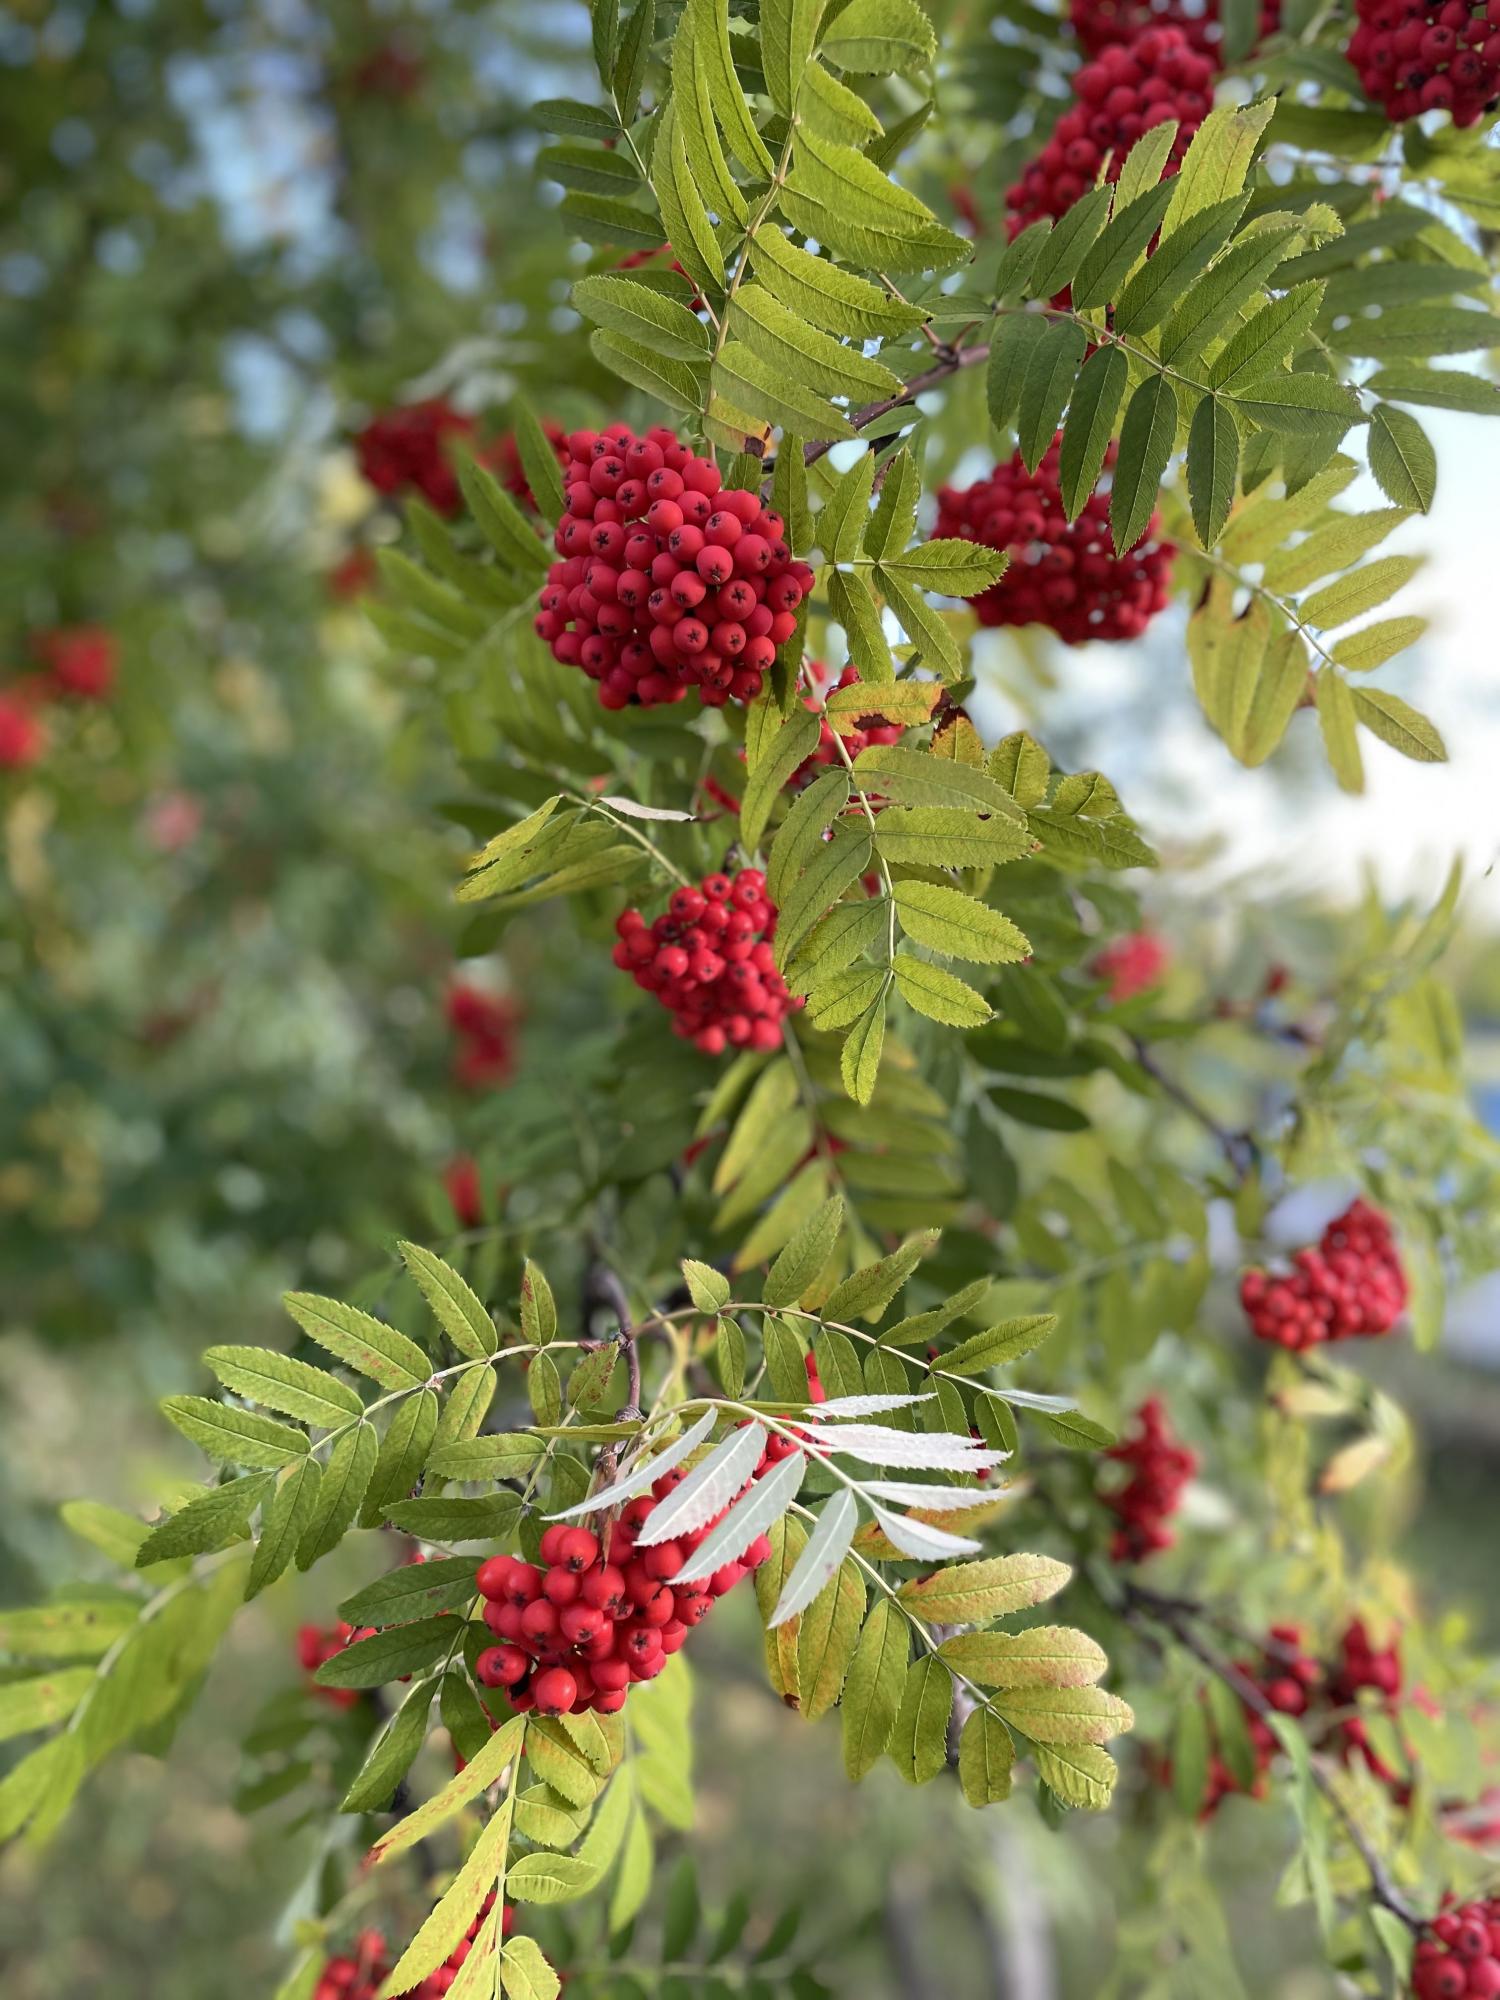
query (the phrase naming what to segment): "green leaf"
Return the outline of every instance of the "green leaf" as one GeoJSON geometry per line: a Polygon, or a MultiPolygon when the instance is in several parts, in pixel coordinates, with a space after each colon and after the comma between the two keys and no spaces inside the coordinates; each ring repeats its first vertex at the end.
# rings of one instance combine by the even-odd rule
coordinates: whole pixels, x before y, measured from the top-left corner
{"type": "Polygon", "coordinates": [[[0,1652],[18,1660],[56,1661],[98,1659],[137,1622],[142,1602],[132,1596],[66,1601],[33,1608],[0,1609],[0,1652]]]}
{"type": "Polygon", "coordinates": [[[1374,318],[1359,316],[1330,336],[1332,344],[1349,355],[1412,359],[1500,348],[1500,317],[1465,307],[1417,304],[1390,307],[1374,318]]]}
{"type": "Polygon", "coordinates": [[[784,1306],[797,1302],[821,1274],[829,1259],[842,1227],[844,1203],[841,1196],[834,1194],[799,1229],[773,1263],[764,1283],[762,1294],[765,1305],[784,1306]]]}
{"type": "Polygon", "coordinates": [[[1190,427],[1186,467],[1194,526],[1204,548],[1211,550],[1222,532],[1234,500],[1237,486],[1240,449],[1239,430],[1231,408],[1215,396],[1208,396],[1199,403],[1190,427]]]}
{"type": "Polygon", "coordinates": [[[1034,472],[1055,439],[1062,413],[1073,391],[1089,340],[1087,330],[1075,321],[1060,319],[1050,322],[1046,337],[1032,347],[1021,388],[1017,424],[1020,452],[1028,472],[1034,472]]]}
{"type": "Polygon", "coordinates": [[[170,1422],[217,1464],[276,1470],[307,1454],[310,1443],[305,1433],[256,1414],[196,1396],[176,1396],[165,1398],[160,1406],[170,1422]]]}
{"type": "Polygon", "coordinates": [[[446,1656],[457,1630],[451,1617],[432,1617],[387,1629],[353,1643],[320,1664],[313,1677],[320,1687],[366,1689],[381,1686],[408,1673],[417,1672],[446,1656]]]}
{"type": "Polygon", "coordinates": [[[825,53],[840,69],[858,74],[875,75],[919,71],[928,67],[936,57],[937,43],[933,27],[915,0],[851,0],[849,5],[838,10],[824,38],[825,53]]]}
{"type": "Polygon", "coordinates": [[[309,1293],[289,1293],[283,1298],[286,1309],[312,1340],[359,1373],[391,1391],[418,1387],[427,1380],[433,1369],[428,1355],[415,1343],[395,1329],[346,1304],[309,1293]]]}
{"type": "Polygon", "coordinates": [[[370,1424],[362,1422],[340,1439],[331,1451],[319,1493],[317,1506],[297,1551],[298,1567],[305,1571],[337,1545],[357,1516],[375,1469],[379,1448],[376,1432],[370,1424]]]}
{"type": "Polygon", "coordinates": [[[316,1459],[306,1456],[284,1475],[267,1507],[260,1536],[255,1549],[245,1594],[249,1600],[285,1572],[315,1513],[322,1477],[322,1467],[316,1459]]]}
{"type": "Polygon", "coordinates": [[[1122,1699],[1094,1686],[1045,1687],[1008,1689],[997,1705],[1004,1716],[1034,1742],[1054,1744],[1101,1744],[1131,1728],[1134,1720],[1130,1707],[1122,1699]]]}
{"type": "Polygon", "coordinates": [[[786,308],[823,332],[862,340],[901,336],[925,321],[922,309],[891,298],[875,284],[795,245],[777,229],[765,229],[756,236],[750,253],[756,277],[786,308]]]}
{"type": "Polygon", "coordinates": [[[525,1477],[544,1456],[544,1448],[537,1439],[525,1433],[500,1433],[436,1444],[428,1459],[428,1470],[434,1474],[466,1481],[494,1481],[525,1477]]]}
{"type": "Polygon", "coordinates": [[[1037,1409],[1030,1412],[1031,1419],[1067,1450],[1100,1450],[1116,1443],[1115,1434],[1075,1409],[1056,1411],[1037,1409]]]}
{"type": "Polygon", "coordinates": [[[1324,375],[1298,373],[1265,377],[1234,393],[1235,407],[1260,428],[1293,436],[1318,437],[1335,443],[1361,416],[1360,404],[1352,390],[1324,375]]]}
{"type": "Polygon", "coordinates": [[[694,414],[702,410],[707,397],[707,376],[687,363],[665,357],[649,347],[612,333],[598,332],[591,337],[591,350],[603,365],[626,382],[665,403],[671,409],[694,414]]]}
{"type": "Polygon", "coordinates": [[[972,597],[989,588],[1004,572],[1009,560],[1004,554],[963,539],[933,539],[904,552],[886,556],[880,563],[877,572],[884,583],[894,575],[912,588],[957,597],[972,597]]]}
{"type": "Polygon", "coordinates": [[[1046,343],[1049,323],[1043,315],[1019,311],[997,319],[992,331],[987,366],[986,387],[987,405],[992,426],[999,432],[1011,428],[1021,404],[1022,390],[1032,358],[1046,343]]]}
{"type": "Polygon", "coordinates": [[[431,1681],[424,1681],[413,1689],[378,1737],[340,1803],[339,1811],[347,1813],[377,1812],[386,1809],[425,1741],[433,1691],[431,1681]]]}
{"type": "Polygon", "coordinates": [[[752,282],[739,286],[727,308],[730,332],[741,340],[772,369],[822,395],[866,401],[886,397],[900,389],[900,379],[880,362],[866,358],[856,349],[811,326],[764,287],[752,282]]]}
{"type": "Polygon", "coordinates": [[[789,115],[793,112],[801,82],[817,42],[817,33],[825,0],[765,0],[761,10],[762,64],[768,93],[779,111],[789,115]]]}
{"type": "Polygon", "coordinates": [[[471,458],[460,458],[457,470],[472,516],[504,565],[511,570],[545,571],[552,560],[550,546],[539,536],[533,523],[495,477],[471,458]]]}
{"type": "Polygon", "coordinates": [[[69,1530],[120,1566],[131,1570],[137,1566],[138,1551],[148,1532],[146,1525],[134,1516],[93,1501],[76,1500],[63,1503],[58,1515],[69,1530]]]}
{"type": "Polygon", "coordinates": [[[445,1963],[479,1916],[486,1899],[505,1876],[507,1848],[510,1837],[515,1795],[513,1786],[489,1819],[452,1882],[380,1988],[379,2000],[388,2000],[426,1982],[430,1974],[445,1963]]]}
{"type": "Polygon", "coordinates": [[[1230,339],[1209,370],[1209,385],[1216,390],[1239,391],[1266,375],[1277,372],[1315,322],[1322,304],[1322,286],[1311,282],[1292,289],[1258,310],[1230,339]]]}
{"type": "Polygon", "coordinates": [[[970,1716],[960,1737],[958,1767],[961,1790],[967,1803],[977,1809],[1002,1801],[1010,1795],[1015,1751],[1014,1742],[1002,1721],[986,1707],[978,1707],[970,1716]]]}
{"type": "Polygon", "coordinates": [[[555,2000],[561,1989],[561,1980],[534,1939],[523,1935],[508,1940],[503,1949],[500,1969],[501,1985],[507,2000],[555,2000]]]}
{"type": "Polygon", "coordinates": [[[353,1626],[394,1626],[444,1611],[466,1609],[475,1597],[475,1561],[463,1556],[400,1565],[345,1599],[339,1606],[339,1616],[353,1626]]]}
{"type": "Polygon", "coordinates": [[[1450,409],[1484,415],[1500,415],[1500,386],[1476,376],[1452,369],[1435,370],[1408,363],[1381,369],[1363,385],[1371,393],[1395,402],[1450,409]]]}
{"type": "Polygon", "coordinates": [[[1375,735],[1405,756],[1416,761],[1433,763],[1447,761],[1446,747],[1439,732],[1429,719],[1399,697],[1382,690],[1357,687],[1350,691],[1356,718],[1375,735]]]}
{"type": "Polygon", "coordinates": [[[860,555],[867,526],[875,465],[875,454],[868,450],[840,475],[819,516],[817,524],[819,542],[829,562],[853,562],[860,555]]]}
{"type": "Polygon", "coordinates": [[[742,341],[730,339],[713,362],[712,379],[715,395],[725,397],[735,410],[749,413],[758,424],[781,427],[808,438],[849,440],[858,436],[844,416],[814,390],[804,388],[797,376],[787,376],[780,365],[766,360],[742,341]]]}
{"type": "Polygon", "coordinates": [[[921,1784],[930,1781],[945,1767],[947,1728],[953,1695],[953,1681],[947,1670],[929,1654],[908,1668],[888,1750],[899,1774],[910,1783],[921,1784]]]}
{"type": "Polygon", "coordinates": [[[987,770],[1020,805],[1027,808],[1041,804],[1046,795],[1050,779],[1051,765],[1048,753],[1025,731],[1016,731],[1005,737],[991,753],[986,766],[987,770]]]}
{"type": "Polygon", "coordinates": [[[522,1857],[510,1868],[507,1877],[507,1894],[518,1902],[553,1904],[576,1900],[590,1891],[597,1883],[601,1871],[594,1865],[576,1856],[537,1851],[522,1857]]]}
{"type": "MultiPolygon", "coordinates": [[[[1107,304],[1116,294],[1157,231],[1176,186],[1173,179],[1159,181],[1153,173],[1140,194],[1117,194],[1114,216],[1080,262],[1071,287],[1073,307],[1082,310],[1107,304]]],[[[1159,145],[1166,128],[1156,127],[1155,136],[1147,133],[1132,150],[1131,159],[1150,144],[1164,164],[1167,150],[1159,145]]]]}
{"type": "Polygon", "coordinates": [[[637,0],[637,4],[619,36],[610,79],[615,105],[623,122],[627,125],[634,119],[649,58],[655,27],[655,0],[637,0]]]}
{"type": "Polygon", "coordinates": [[[720,141],[707,65],[700,59],[698,47],[700,31],[713,38],[717,31],[708,9],[684,7],[671,48],[672,99],[686,155],[705,201],[722,219],[743,226],[749,221],[749,210],[731,172],[720,141]]]}
{"type": "Polygon", "coordinates": [[[717,1315],[729,1299],[731,1292],[730,1282],[724,1274],[708,1265],[693,1259],[685,1259],[680,1266],[692,1301],[699,1311],[711,1316],[717,1315]]]}
{"type": "Polygon", "coordinates": [[[1332,657],[1337,664],[1349,671],[1368,671],[1377,667],[1418,640],[1427,629],[1428,621],[1418,616],[1405,616],[1373,623],[1339,640],[1333,648],[1332,657]]]}
{"type": "Polygon", "coordinates": [[[794,773],[816,751],[821,736],[818,717],[801,707],[783,721],[771,739],[769,748],[763,748],[751,768],[741,804],[740,838],[747,851],[759,846],[773,807],[794,773]]]}
{"type": "Polygon", "coordinates": [[[464,1278],[443,1260],[423,1247],[403,1240],[397,1246],[405,1264],[456,1349],[470,1359],[482,1361],[495,1354],[500,1343],[490,1314],[464,1278]]]}
{"type": "Polygon", "coordinates": [[[870,1265],[861,1267],[835,1287],[822,1307],[823,1318],[832,1321],[861,1317],[871,1321],[879,1319],[921,1260],[936,1248],[940,1232],[930,1230],[913,1237],[898,1250],[870,1265]]]}
{"type": "Polygon", "coordinates": [[[1151,331],[1169,317],[1209,263],[1228,242],[1243,215],[1249,197],[1241,195],[1191,212],[1170,235],[1164,230],[1156,251],[1125,284],[1115,309],[1114,320],[1116,331],[1131,335],[1151,331]]]}
{"type": "Polygon", "coordinates": [[[584,277],[574,282],[570,299],[576,309],[593,323],[670,357],[692,361],[706,361],[710,346],[707,329],[686,307],[664,293],[623,276],[608,274],[584,277]]]}
{"type": "Polygon", "coordinates": [[[888,807],[878,816],[875,841],[882,856],[891,864],[946,867],[988,866],[1025,856],[1034,845],[1028,830],[1011,819],[979,817],[984,807],[925,806],[921,807],[888,807]]]}
{"type": "Polygon", "coordinates": [[[1436,492],[1437,464],[1435,449],[1415,418],[1401,409],[1382,403],[1371,412],[1367,451],[1370,468],[1386,496],[1399,508],[1427,513],[1431,506],[1436,492]]]}
{"type": "Polygon", "coordinates": [[[821,775],[795,798],[772,842],[767,873],[768,894],[778,909],[784,909],[792,884],[810,862],[824,849],[823,833],[842,814],[851,794],[850,782],[842,767],[834,767],[821,775]]]}
{"type": "Polygon", "coordinates": [[[991,1017],[992,1010],[983,996],[957,976],[901,950],[894,960],[895,983],[903,998],[919,1013],[950,1026],[966,1028],[984,1025],[991,1017]]]}
{"type": "Polygon", "coordinates": [[[1050,234],[1040,245],[1028,280],[1027,291],[1033,299],[1048,299],[1070,284],[1088,252],[1105,225],[1113,199],[1113,189],[1106,186],[1092,189],[1078,200],[1055,224],[1050,234]]]}
{"type": "Polygon", "coordinates": [[[523,1336],[536,1347],[545,1347],[555,1336],[557,1329],[557,1312],[551,1288],[543,1272],[528,1258],[524,1262],[520,1296],[520,1317],[523,1336]]]}
{"type": "MultiPolygon", "coordinates": [[[[817,1721],[838,1704],[860,1635],[866,1607],[866,1589],[856,1565],[842,1561],[831,1578],[800,1614],[797,1630],[797,1674],[801,1711],[807,1721],[817,1721]]],[[[784,1588],[783,1601],[801,1587],[802,1566],[821,1567],[831,1555],[833,1543],[842,1538],[845,1526],[852,1530],[856,1511],[852,1496],[844,1492],[829,1503],[784,1588]],[[819,1533],[827,1524],[832,1540],[819,1546],[819,1533]]]]}
{"type": "Polygon", "coordinates": [[[1047,1556],[1020,1554],[949,1565],[928,1577],[902,1583],[897,1594],[901,1602],[929,1623],[976,1624],[1039,1604],[1059,1593],[1073,1574],[1068,1566],[1047,1556]]]}
{"type": "Polygon", "coordinates": [[[1097,485],[1129,378],[1129,364],[1123,348],[1112,344],[1099,347],[1081,367],[1063,433],[1059,467],[1060,484],[1067,519],[1076,521],[1097,485]]]}
{"type": "Polygon", "coordinates": [[[560,1373],[550,1354],[543,1351],[535,1356],[527,1372],[527,1391],[534,1417],[538,1425],[545,1427],[555,1427],[560,1421],[563,1405],[562,1389],[560,1373]]]}
{"type": "Polygon", "coordinates": [[[696,283],[711,290],[722,290],[726,281],[723,256],[687,154],[674,103],[669,101],[661,112],[652,151],[652,178],[667,236],[676,257],[696,283]]]}
{"type": "MultiPolygon", "coordinates": [[[[381,1837],[370,1850],[366,1866],[377,1866],[427,1839],[461,1809],[495,1785],[520,1752],[527,1735],[527,1718],[515,1715],[500,1726],[465,1767],[440,1790],[381,1837]]],[[[399,1634],[391,1633],[354,1645],[335,1658],[345,1661],[363,1648],[394,1640],[399,1634]]],[[[444,1633],[451,1634],[451,1621],[428,1621],[441,1626],[444,1633]]]]}
{"type": "Polygon", "coordinates": [[[216,1552],[248,1537],[251,1517],[273,1488],[273,1475],[264,1471],[214,1487],[196,1496],[144,1536],[134,1560],[140,1569],[177,1557],[216,1552]]]}
{"type": "Polygon", "coordinates": [[[1424,557],[1384,557],[1350,573],[1303,599],[1299,609],[1304,620],[1325,630],[1331,629],[1382,604],[1408,581],[1423,565],[1424,557]]]}
{"type": "Polygon", "coordinates": [[[1363,765],[1356,735],[1357,716],[1351,691],[1338,673],[1325,665],[1315,676],[1316,706],[1326,751],[1336,779],[1344,790],[1355,794],[1363,790],[1363,765]]]}
{"type": "Polygon", "coordinates": [[[886,994],[883,992],[851,1028],[842,1045],[840,1057],[841,1080],[849,1097],[858,1104],[866,1105],[872,1100],[877,1080],[883,1044],[886,1015],[886,994]]]}
{"type": "Polygon", "coordinates": [[[1404,509],[1388,508],[1361,514],[1336,514],[1320,528],[1289,549],[1281,550],[1266,563],[1264,579],[1269,590],[1284,594],[1299,592],[1313,582],[1347,567],[1382,541],[1409,516],[1404,509]]]}
{"type": "Polygon", "coordinates": [[[904,745],[870,745],[854,759],[855,780],[866,793],[882,795],[903,805],[950,807],[962,806],[973,812],[996,815],[1017,825],[1024,825],[1024,816],[1008,792],[987,772],[904,745]]]}
{"type": "Polygon", "coordinates": [[[969,1373],[1012,1362],[1033,1351],[1052,1335],[1058,1324],[1057,1316],[1049,1314],[1033,1314],[1006,1320],[966,1340],[942,1357],[939,1364],[944,1371],[952,1373],[969,1373]]]}
{"type": "Polygon", "coordinates": [[[1164,375],[1152,375],[1134,391],[1126,410],[1110,497],[1110,524],[1115,553],[1122,555],[1135,546],[1147,530],[1163,474],[1174,449],[1179,411],[1174,389],[1164,375]]]}
{"type": "Polygon", "coordinates": [[[696,63],[706,76],[710,99],[729,148],[748,172],[770,178],[775,166],[758,133],[734,70],[727,0],[688,0],[683,19],[691,23],[696,63]]]}
{"type": "Polygon", "coordinates": [[[0,1682],[0,1742],[49,1727],[68,1718],[95,1683],[95,1670],[90,1666],[77,1666],[30,1678],[0,1682]]]}
{"type": "MultiPolygon", "coordinates": [[[[944,270],[970,259],[973,246],[945,226],[910,192],[892,181],[861,153],[804,129],[799,130],[793,172],[783,188],[782,210],[804,234],[862,269],[904,272],[929,269],[944,270]]],[[[817,0],[789,0],[792,6],[815,5],[817,0]]]]}
{"type": "Polygon", "coordinates": [[[1108,1658],[1097,1642],[1084,1633],[1066,1627],[1038,1626],[1017,1633],[975,1632],[959,1634],[942,1643],[938,1656],[966,1677],[983,1686],[1001,1688],[1068,1687],[1088,1685],[1098,1681],[1108,1668],[1108,1658]]]}
{"type": "Polygon", "coordinates": [[[436,1428],[438,1410],[436,1394],[424,1388],[397,1405],[382,1441],[360,1516],[362,1526],[375,1526],[382,1518],[387,1505],[408,1495],[424,1467],[436,1428]]]}
{"type": "Polygon", "coordinates": [[[452,1495],[431,1495],[385,1503],[384,1516],[390,1525],[422,1539],[443,1543],[501,1539],[510,1534],[520,1519],[521,1505],[518,1495],[503,1492],[470,1499],[452,1495]]]}
{"type": "Polygon", "coordinates": [[[909,1643],[906,1621],[891,1600],[881,1597],[865,1626],[845,1677],[841,1706],[841,1718],[844,1762],[847,1775],[856,1782],[875,1767],[890,1741],[905,1690],[909,1643]]]}
{"type": "Polygon", "coordinates": [[[270,1409],[324,1428],[337,1428],[347,1417],[361,1415],[362,1401],[351,1387],[321,1370],[271,1350],[242,1346],[213,1346],[204,1351],[203,1361],[225,1387],[270,1409]]]}
{"type": "Polygon", "coordinates": [[[1224,104],[1211,111],[1193,137],[1173,186],[1173,198],[1163,225],[1163,240],[1179,230],[1201,211],[1236,196],[1244,188],[1259,141],[1276,110],[1277,99],[1270,97],[1248,104],[1224,104]]]}
{"type": "Polygon", "coordinates": [[[975,898],[951,887],[920,881],[898,883],[894,893],[897,910],[904,930],[915,942],[941,954],[983,964],[1019,962],[1031,953],[1030,943],[1011,921],[975,898]]]}
{"type": "Polygon", "coordinates": [[[1102,1811],[1108,1809],[1117,1775],[1115,1761],[1101,1748],[1087,1744],[1065,1745],[1034,1744],[1032,1758],[1039,1778],[1068,1805],[1085,1810],[1102,1811]]]}

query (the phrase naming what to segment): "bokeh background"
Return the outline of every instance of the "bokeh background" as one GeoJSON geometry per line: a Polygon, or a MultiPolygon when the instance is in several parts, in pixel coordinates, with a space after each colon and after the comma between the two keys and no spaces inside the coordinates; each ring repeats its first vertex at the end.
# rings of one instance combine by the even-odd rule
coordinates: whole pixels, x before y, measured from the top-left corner
{"type": "MultiPolygon", "coordinates": [[[[463,926],[447,894],[466,835],[442,815],[455,775],[411,669],[393,664],[348,591],[350,552],[396,537],[399,520],[359,478],[349,439],[386,405],[441,394],[484,421],[520,391],[563,421],[601,386],[564,296],[527,105],[576,83],[585,9],[528,0],[11,0],[0,21],[0,698],[35,671],[35,635],[83,624],[109,633],[119,659],[107,696],[47,707],[45,752],[0,787],[0,1602],[89,1567],[55,1510],[78,1492],[143,1509],[196,1472],[152,1410],[210,1339],[276,1340],[278,1293],[298,1284],[359,1297],[402,1234],[443,1242],[459,1228],[444,1177],[471,1156],[488,1203],[546,1129],[570,1144],[569,1051],[608,1002],[600,970],[571,960],[565,934],[517,924],[500,960],[459,961],[463,926]],[[509,1022],[495,1072],[466,1090],[447,1009],[455,980],[477,983],[509,1022]]],[[[1295,740],[1268,772],[1240,771],[1195,714],[1175,611],[1139,647],[1072,652],[987,634],[976,713],[993,730],[1040,718],[1059,762],[1106,765],[1172,863],[1155,893],[1185,1006],[1230,985],[1244,955],[1285,957],[1312,982],[1344,945],[1360,895],[1432,897],[1455,853],[1469,871],[1464,937],[1451,965],[1471,1031],[1475,1105],[1500,1123],[1500,731],[1492,557],[1500,478],[1465,418],[1431,418],[1443,472],[1436,511],[1394,543],[1429,553],[1418,595],[1434,627],[1401,671],[1454,752],[1442,772],[1369,744],[1367,796],[1345,800],[1295,740]]],[[[1134,1792],[1114,1817],[1052,1833],[1026,1803],[989,1816],[977,1851],[949,1787],[912,1793],[888,1770],[850,1793],[832,1732],[790,1729],[761,1678],[748,1605],[737,1604],[699,1645],[700,1865],[711,1898],[752,1878],[768,1909],[805,1896],[810,1930],[846,1937],[840,1990],[867,2000],[1071,2000],[1106,1994],[1154,1806],[1134,1792]]],[[[192,2000],[272,1991],[325,1838],[293,1799],[244,1816],[243,1719],[298,1685],[293,1633],[365,1578],[349,1557],[247,1612],[167,1763],[132,1755],[98,1779],[51,1851],[0,1858],[0,1963],[7,2000],[192,2000]]],[[[1420,1578],[1456,1597],[1483,1638],[1500,1637],[1491,1532],[1500,1493],[1500,1306],[1484,1284],[1454,1301],[1443,1355],[1380,1354],[1375,1366],[1417,1414],[1421,1465],[1401,1494],[1420,1578]]],[[[1291,1912],[1266,1925],[1285,1834],[1266,1810],[1231,1800],[1215,1833],[1215,1863],[1246,1989],[1279,2000],[1333,1993],[1291,1912]]],[[[938,161],[993,225],[1007,176],[998,159],[938,161]]],[[[330,1711],[315,1754],[333,1767],[347,1750],[347,1720],[330,1711]]]]}

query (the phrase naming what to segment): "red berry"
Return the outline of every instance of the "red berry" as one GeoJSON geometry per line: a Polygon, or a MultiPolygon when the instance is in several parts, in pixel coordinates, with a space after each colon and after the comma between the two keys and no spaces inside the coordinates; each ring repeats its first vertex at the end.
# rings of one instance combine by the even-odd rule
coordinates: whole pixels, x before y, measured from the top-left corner
{"type": "Polygon", "coordinates": [[[538,1713],[549,1715],[560,1715],[571,1711],[578,1697],[578,1683],[573,1674],[565,1668],[553,1667],[536,1676],[532,1689],[538,1713]]]}

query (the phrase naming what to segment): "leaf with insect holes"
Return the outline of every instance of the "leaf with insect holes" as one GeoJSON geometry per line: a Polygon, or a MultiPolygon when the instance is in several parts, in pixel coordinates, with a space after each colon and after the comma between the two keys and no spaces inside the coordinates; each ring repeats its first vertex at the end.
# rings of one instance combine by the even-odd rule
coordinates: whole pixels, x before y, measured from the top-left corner
{"type": "Polygon", "coordinates": [[[749,1545],[784,1515],[796,1497],[807,1461],[800,1450],[782,1459],[745,1494],[694,1553],[674,1581],[674,1586],[703,1580],[723,1566],[742,1557],[749,1545]]]}
{"type": "Polygon", "coordinates": [[[765,1448],[766,1436],[762,1426],[753,1422],[734,1430],[656,1506],[638,1534],[638,1546],[648,1548],[705,1526],[732,1502],[750,1480],[765,1448]]]}

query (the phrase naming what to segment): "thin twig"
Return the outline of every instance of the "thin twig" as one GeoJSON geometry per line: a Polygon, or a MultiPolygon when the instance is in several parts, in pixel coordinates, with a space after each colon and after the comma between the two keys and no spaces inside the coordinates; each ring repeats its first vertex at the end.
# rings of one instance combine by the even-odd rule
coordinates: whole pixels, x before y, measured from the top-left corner
{"type": "MultiPolygon", "coordinates": [[[[926,370],[909,380],[892,396],[862,407],[850,415],[849,422],[855,430],[860,430],[896,409],[915,400],[919,395],[947,379],[960,370],[984,361],[988,353],[988,343],[967,348],[951,350],[926,370]]],[[[804,448],[804,461],[809,466],[828,453],[837,440],[830,439],[807,444],[804,448]]]]}
{"type": "Polygon", "coordinates": [[[1130,1041],[1137,1063],[1175,1104],[1203,1127],[1215,1141],[1238,1180],[1244,1182],[1253,1170],[1255,1159],[1255,1145],[1250,1133],[1230,1131],[1186,1087],[1164,1070],[1154,1052],[1142,1037],[1131,1034],[1130,1041]]]}

